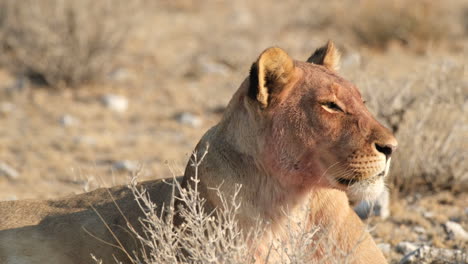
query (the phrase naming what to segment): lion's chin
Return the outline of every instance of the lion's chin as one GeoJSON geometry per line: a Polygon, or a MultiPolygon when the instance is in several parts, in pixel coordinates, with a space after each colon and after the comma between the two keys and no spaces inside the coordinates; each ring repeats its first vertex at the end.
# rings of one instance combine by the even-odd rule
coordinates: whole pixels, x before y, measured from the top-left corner
{"type": "Polygon", "coordinates": [[[384,177],[379,177],[376,179],[359,181],[350,186],[347,187],[345,191],[351,201],[364,201],[362,200],[372,201],[376,200],[379,196],[385,189],[384,177]]]}

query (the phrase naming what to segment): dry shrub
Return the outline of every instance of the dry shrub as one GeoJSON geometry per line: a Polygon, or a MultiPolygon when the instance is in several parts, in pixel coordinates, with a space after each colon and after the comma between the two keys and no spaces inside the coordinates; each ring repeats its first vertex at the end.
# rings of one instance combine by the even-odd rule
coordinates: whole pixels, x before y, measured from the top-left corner
{"type": "MultiPolygon", "coordinates": [[[[198,189],[199,180],[197,171],[192,184],[186,189],[182,188],[179,182],[175,180],[167,184],[173,184],[173,198],[170,204],[163,207],[154,204],[146,191],[137,185],[137,177],[134,177],[129,185],[144,216],[140,221],[141,228],[128,225],[129,229],[141,244],[140,252],[133,252],[132,263],[231,263],[236,264],[253,263],[259,258],[266,263],[310,263],[311,258],[319,247],[324,249],[322,262],[331,263],[349,263],[352,259],[349,252],[342,252],[336,249],[335,242],[330,240],[321,228],[307,225],[308,208],[302,208],[303,218],[289,215],[283,232],[286,240],[273,239],[269,245],[259,244],[260,239],[268,235],[262,227],[265,223],[258,222],[255,228],[248,232],[239,227],[236,217],[242,202],[238,196],[241,186],[235,186],[234,194],[230,197],[224,196],[218,187],[216,191],[222,205],[221,207],[209,212],[204,209],[205,199],[200,196],[198,189]],[[176,226],[173,221],[175,213],[175,199],[181,200],[186,206],[178,208],[178,212],[183,218],[185,223],[180,226],[176,226]],[[257,246],[261,246],[266,254],[259,256],[254,256],[257,246]]],[[[195,153],[190,163],[197,168],[203,158],[197,160],[195,153]]],[[[102,262],[93,256],[94,260],[98,263],[102,262]]]]}
{"type": "Polygon", "coordinates": [[[206,200],[200,196],[198,189],[199,182],[197,169],[207,152],[206,151],[198,161],[196,153],[193,155],[191,161],[196,170],[195,176],[192,180],[193,184],[186,189],[182,188],[177,180],[172,180],[173,194],[171,204],[163,206],[154,204],[146,191],[137,185],[137,177],[133,178],[129,187],[132,191],[140,208],[144,214],[144,218],[140,219],[141,228],[136,228],[130,225],[128,227],[141,244],[141,252],[134,252],[133,263],[236,263],[253,263],[253,256],[244,240],[257,238],[258,232],[246,236],[238,226],[235,217],[241,205],[237,197],[241,187],[237,185],[233,197],[224,197],[218,189],[217,193],[223,207],[208,213],[204,208],[206,200]],[[175,205],[175,199],[181,200],[186,206],[178,208],[178,213],[186,220],[182,226],[176,226],[173,221],[176,212],[175,205]]]}
{"type": "Polygon", "coordinates": [[[135,13],[139,6],[139,0],[102,0],[98,1],[90,0],[39,0],[2,0],[0,4],[0,50],[3,55],[2,64],[35,80],[54,87],[63,85],[76,86],[86,82],[98,79],[113,65],[114,60],[119,54],[125,36],[138,14],[135,13]]]}
{"type": "Polygon", "coordinates": [[[363,86],[365,97],[369,99],[368,107],[374,111],[378,118],[394,131],[399,142],[399,146],[392,161],[391,182],[396,188],[404,193],[418,189],[440,190],[445,189],[460,191],[468,187],[468,163],[466,163],[468,145],[466,139],[468,132],[467,100],[468,88],[468,81],[464,78],[465,70],[463,65],[445,64],[432,64],[424,74],[415,74],[407,80],[396,82],[384,82],[376,80],[363,86]]]}
{"type": "Polygon", "coordinates": [[[250,253],[243,234],[237,224],[235,217],[240,205],[237,200],[238,188],[232,200],[227,200],[218,192],[219,196],[222,200],[223,208],[215,212],[206,212],[203,207],[206,201],[198,194],[198,179],[194,179],[194,189],[183,190],[176,180],[174,188],[181,194],[178,198],[187,204],[180,212],[187,224],[177,228],[172,221],[175,213],[174,204],[164,208],[158,208],[146,194],[145,190],[138,189],[136,183],[131,184],[131,188],[141,209],[145,213],[145,218],[140,220],[143,230],[143,234],[139,234],[134,228],[130,228],[142,245],[140,257],[135,256],[135,263],[253,263],[253,257],[250,253]]]}
{"type": "Polygon", "coordinates": [[[365,0],[359,6],[356,14],[352,15],[353,19],[351,23],[358,38],[364,44],[380,48],[384,48],[390,43],[395,41],[405,45],[408,44],[424,44],[430,41],[437,41],[445,37],[449,32],[449,26],[447,20],[442,18],[446,17],[444,10],[444,3],[439,1],[421,0],[410,1],[398,0],[392,0],[388,1],[380,0],[365,0]]]}
{"type": "Polygon", "coordinates": [[[414,94],[414,104],[408,108],[396,134],[400,143],[400,152],[393,167],[393,182],[401,190],[410,190],[419,186],[423,186],[433,190],[446,189],[460,192],[468,187],[468,164],[465,160],[468,156],[466,136],[468,132],[467,100],[468,88],[468,82],[462,79],[463,73],[463,68],[457,67],[448,67],[438,66],[428,72],[428,75],[416,81],[413,85],[425,88],[423,92],[414,94]]]}

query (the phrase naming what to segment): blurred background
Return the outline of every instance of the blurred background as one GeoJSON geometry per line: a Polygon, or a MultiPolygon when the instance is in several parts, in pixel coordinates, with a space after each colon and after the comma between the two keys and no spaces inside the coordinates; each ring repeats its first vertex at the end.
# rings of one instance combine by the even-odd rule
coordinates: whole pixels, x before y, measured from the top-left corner
{"type": "Polygon", "coordinates": [[[181,175],[190,154],[202,134],[219,120],[228,101],[248,73],[250,65],[265,48],[272,46],[280,46],[297,60],[304,60],[317,48],[331,38],[342,51],[341,75],[355,83],[362,91],[368,106],[381,122],[393,130],[399,141],[399,148],[393,159],[391,174],[388,182],[391,195],[390,218],[372,218],[374,237],[389,258],[396,261],[406,251],[401,242],[451,249],[466,249],[468,239],[468,167],[466,160],[468,151],[468,2],[464,0],[431,1],[427,0],[406,1],[402,0],[259,1],[181,0],[162,1],[128,0],[0,0],[0,200],[32,198],[52,198],[118,184],[125,184],[132,173],[139,171],[142,180],[181,175]],[[450,223],[458,225],[453,231],[450,223]]]}

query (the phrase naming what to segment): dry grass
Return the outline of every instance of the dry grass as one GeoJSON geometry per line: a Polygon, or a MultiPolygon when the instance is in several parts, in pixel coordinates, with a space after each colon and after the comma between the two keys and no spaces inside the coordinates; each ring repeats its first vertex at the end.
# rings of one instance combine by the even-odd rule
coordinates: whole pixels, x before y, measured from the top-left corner
{"type": "Polygon", "coordinates": [[[383,81],[374,79],[361,86],[367,99],[369,99],[368,106],[372,109],[379,119],[394,131],[399,141],[399,148],[393,160],[393,165],[391,171],[391,182],[397,191],[407,192],[417,190],[435,190],[446,189],[456,191],[466,190],[468,186],[468,165],[465,161],[467,157],[466,137],[468,130],[466,125],[468,121],[466,113],[468,105],[466,96],[468,92],[468,81],[465,77],[466,73],[465,65],[450,63],[433,64],[420,74],[414,74],[406,80],[400,81],[383,81]]]}
{"type": "Polygon", "coordinates": [[[118,56],[124,40],[133,21],[137,15],[139,0],[125,1],[118,1],[104,0],[100,1],[86,0],[79,1],[67,0],[44,0],[40,1],[30,0],[2,0],[0,4],[0,51],[4,56],[1,63],[7,67],[28,77],[34,81],[54,87],[73,86],[101,78],[112,66],[118,56]]]}
{"type": "Polygon", "coordinates": [[[237,193],[231,200],[227,200],[218,192],[219,197],[222,198],[223,208],[218,208],[216,212],[205,212],[204,207],[205,200],[201,198],[197,190],[198,179],[194,179],[194,189],[184,190],[177,184],[173,187],[181,195],[177,198],[184,202],[187,206],[182,208],[179,212],[186,220],[185,225],[179,227],[174,225],[173,218],[176,211],[173,204],[164,208],[158,208],[146,194],[145,190],[137,188],[135,181],[130,186],[146,218],[140,220],[143,229],[143,234],[138,233],[133,227],[131,229],[142,245],[139,257],[135,256],[135,263],[254,263],[243,234],[237,224],[235,216],[241,204],[237,200],[237,193]]]}
{"type": "Polygon", "coordinates": [[[392,42],[397,42],[406,45],[426,45],[431,41],[436,42],[447,37],[450,33],[450,29],[444,2],[421,0],[411,1],[393,0],[389,1],[369,0],[361,2],[356,14],[354,14],[352,23],[354,32],[358,38],[363,44],[380,48],[385,48],[392,42]]]}
{"type": "MultiPolygon", "coordinates": [[[[170,204],[158,207],[145,190],[138,186],[137,182],[138,176],[133,177],[129,185],[144,216],[140,221],[141,227],[132,226],[128,223],[128,227],[140,244],[140,252],[131,252],[131,262],[135,264],[168,263],[230,263],[234,264],[255,263],[259,261],[263,263],[327,263],[331,264],[346,263],[351,263],[352,257],[351,252],[342,252],[336,246],[335,241],[331,241],[320,226],[311,227],[307,224],[309,205],[302,209],[303,217],[294,217],[285,212],[287,219],[281,238],[273,236],[265,230],[268,223],[257,222],[256,226],[251,230],[244,230],[239,227],[236,217],[242,204],[239,192],[242,186],[236,185],[234,193],[231,197],[226,197],[219,188],[215,190],[223,206],[212,211],[206,211],[205,206],[206,200],[200,196],[198,189],[199,180],[197,171],[191,185],[186,189],[182,188],[177,180],[172,180],[173,198],[170,204]],[[174,225],[174,214],[178,214],[185,220],[181,226],[174,225]],[[318,249],[324,249],[320,261],[312,261],[318,249]],[[185,205],[175,209],[175,200],[179,200],[185,205]],[[259,255],[257,251],[261,248],[263,253],[259,255]]],[[[191,165],[197,168],[203,160],[203,155],[198,161],[196,153],[192,156],[191,165]]],[[[102,262],[92,255],[97,264],[102,262]]]]}

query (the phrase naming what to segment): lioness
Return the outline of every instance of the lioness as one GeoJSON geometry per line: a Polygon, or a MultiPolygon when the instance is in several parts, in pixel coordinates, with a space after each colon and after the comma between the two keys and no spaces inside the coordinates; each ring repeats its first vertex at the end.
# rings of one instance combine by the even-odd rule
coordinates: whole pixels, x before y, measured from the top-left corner
{"type": "MultiPolygon", "coordinates": [[[[339,64],[339,54],[332,42],[328,42],[325,46],[315,51],[306,62],[294,61],[281,48],[269,48],[263,52],[252,66],[249,75],[231,99],[221,121],[204,135],[197,146],[201,151],[209,143],[209,150],[198,169],[200,195],[207,200],[206,207],[211,210],[221,204],[213,188],[219,187],[224,195],[232,194],[235,184],[241,184],[240,198],[242,206],[238,216],[239,224],[243,230],[249,230],[257,219],[264,220],[273,235],[281,230],[286,218],[285,209],[292,210],[299,207],[307,201],[311,204],[308,214],[309,225],[319,225],[326,231],[329,238],[335,241],[337,250],[351,254],[355,263],[387,263],[358,217],[350,207],[348,197],[354,200],[373,199],[384,189],[384,178],[389,169],[390,157],[398,144],[391,133],[374,119],[366,108],[359,92],[354,85],[337,75],[336,70],[339,64]]],[[[106,243],[118,244],[131,252],[138,249],[138,243],[121,227],[126,226],[124,219],[105,188],[61,200],[39,201],[29,200],[0,202],[0,263],[90,263],[90,253],[94,253],[106,263],[113,263],[113,256],[122,261],[129,260],[122,251],[106,243]],[[109,233],[102,220],[112,229],[114,234],[109,233]]],[[[137,219],[141,214],[130,191],[125,186],[108,189],[123,213],[133,226],[138,226],[137,219]]],[[[157,180],[143,183],[157,204],[168,203],[172,187],[157,180]]],[[[187,165],[184,176],[177,179],[184,187],[191,183],[190,179],[194,174],[194,167],[187,165]]],[[[316,255],[317,261],[322,255],[320,249],[316,255]]],[[[258,252],[259,259],[266,252],[258,252]]],[[[179,224],[184,219],[178,218],[179,224]]]]}

